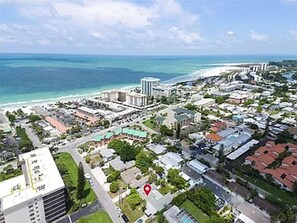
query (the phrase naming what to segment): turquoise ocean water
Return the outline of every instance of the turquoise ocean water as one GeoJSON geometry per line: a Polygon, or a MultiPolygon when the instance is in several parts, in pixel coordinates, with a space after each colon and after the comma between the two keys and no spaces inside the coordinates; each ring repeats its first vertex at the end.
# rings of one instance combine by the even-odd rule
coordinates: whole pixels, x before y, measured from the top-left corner
{"type": "MultiPolygon", "coordinates": [[[[258,62],[277,61],[285,59],[297,59],[297,55],[237,56],[133,56],[109,56],[87,55],[65,55],[43,54],[0,54],[0,106],[11,105],[15,103],[38,101],[93,94],[105,89],[118,88],[139,84],[139,80],[143,77],[148,76],[158,77],[163,81],[167,82],[188,80],[189,78],[193,78],[193,73],[228,64],[258,62]]],[[[195,75],[199,77],[199,72],[195,75]]]]}

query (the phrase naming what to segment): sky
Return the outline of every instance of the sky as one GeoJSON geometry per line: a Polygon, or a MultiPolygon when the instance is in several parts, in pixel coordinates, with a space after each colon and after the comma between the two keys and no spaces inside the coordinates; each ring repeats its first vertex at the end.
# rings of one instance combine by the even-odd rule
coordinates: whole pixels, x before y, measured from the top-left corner
{"type": "Polygon", "coordinates": [[[297,54],[297,0],[0,0],[0,52],[25,53],[104,54],[117,55],[195,55],[264,54],[297,54]]]}

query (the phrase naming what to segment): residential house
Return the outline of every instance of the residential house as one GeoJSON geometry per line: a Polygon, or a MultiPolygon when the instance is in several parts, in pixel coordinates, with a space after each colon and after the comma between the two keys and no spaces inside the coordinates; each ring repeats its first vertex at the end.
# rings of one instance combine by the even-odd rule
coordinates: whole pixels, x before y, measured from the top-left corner
{"type": "Polygon", "coordinates": [[[181,164],[183,160],[180,154],[171,152],[168,152],[159,158],[156,162],[159,163],[160,166],[164,167],[165,171],[167,171],[172,168],[179,169],[181,168],[181,164]]]}
{"type": "Polygon", "coordinates": [[[221,121],[217,121],[211,124],[210,132],[211,131],[216,133],[218,132],[226,129],[227,127],[226,123],[221,121]]]}
{"type": "Polygon", "coordinates": [[[297,146],[292,144],[276,144],[270,141],[265,144],[267,145],[261,147],[257,150],[253,156],[249,156],[245,159],[245,163],[252,165],[256,169],[263,175],[271,175],[275,182],[281,186],[284,190],[292,191],[294,183],[297,179],[297,146]],[[292,154],[283,159],[281,165],[273,169],[267,167],[271,164],[277,159],[279,155],[287,150],[292,154]]]}

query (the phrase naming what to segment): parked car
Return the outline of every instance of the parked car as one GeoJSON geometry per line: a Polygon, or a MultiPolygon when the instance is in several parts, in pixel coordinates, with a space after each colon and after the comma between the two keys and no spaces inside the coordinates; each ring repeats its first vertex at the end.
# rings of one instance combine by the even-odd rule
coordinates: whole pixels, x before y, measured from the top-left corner
{"type": "Polygon", "coordinates": [[[124,214],[121,216],[125,223],[128,223],[129,222],[129,218],[124,214]]]}
{"type": "Polygon", "coordinates": [[[94,183],[90,178],[89,182],[92,187],[94,184],[94,183]]]}
{"type": "Polygon", "coordinates": [[[90,173],[85,173],[84,175],[87,180],[91,179],[90,175],[88,174],[90,173]]]}

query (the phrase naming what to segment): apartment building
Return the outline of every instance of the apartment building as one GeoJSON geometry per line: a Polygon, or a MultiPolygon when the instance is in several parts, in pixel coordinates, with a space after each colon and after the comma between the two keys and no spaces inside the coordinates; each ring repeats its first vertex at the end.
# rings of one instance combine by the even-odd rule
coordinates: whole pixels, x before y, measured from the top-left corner
{"type": "Polygon", "coordinates": [[[0,183],[0,223],[14,223],[18,222],[27,223],[42,223],[51,222],[60,217],[66,214],[65,191],[65,186],[58,170],[51,154],[48,148],[41,148],[19,155],[19,160],[22,170],[22,175],[6,180],[0,183]]]}
{"type": "Polygon", "coordinates": [[[141,79],[141,93],[146,95],[151,96],[153,93],[153,87],[161,85],[160,84],[160,79],[158,78],[150,77],[146,77],[141,79]]]}

